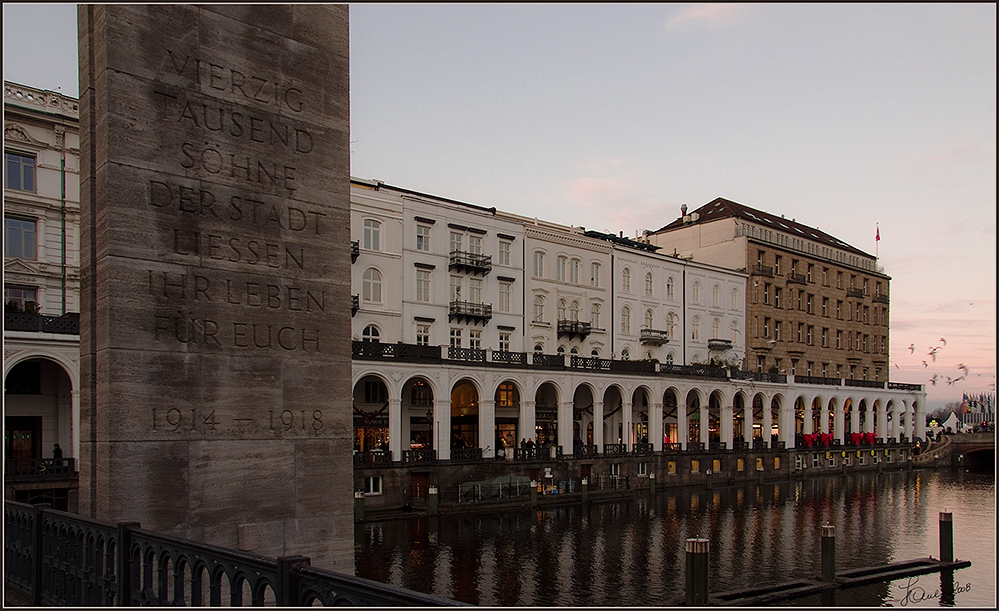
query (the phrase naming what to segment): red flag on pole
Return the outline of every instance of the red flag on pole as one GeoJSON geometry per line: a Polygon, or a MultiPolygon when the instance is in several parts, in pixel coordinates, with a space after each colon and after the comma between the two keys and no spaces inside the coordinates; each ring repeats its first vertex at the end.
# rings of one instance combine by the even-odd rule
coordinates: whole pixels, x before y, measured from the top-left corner
{"type": "Polygon", "coordinates": [[[876,241],[879,241],[880,239],[879,229],[876,223],[876,241]]]}

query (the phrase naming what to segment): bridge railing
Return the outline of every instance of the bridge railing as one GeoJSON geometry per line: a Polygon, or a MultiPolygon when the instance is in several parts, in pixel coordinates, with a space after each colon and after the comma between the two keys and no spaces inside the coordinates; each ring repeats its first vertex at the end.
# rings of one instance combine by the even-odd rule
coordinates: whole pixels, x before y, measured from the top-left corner
{"type": "Polygon", "coordinates": [[[459,602],[390,585],[308,566],[311,560],[304,556],[272,558],[141,530],[138,523],[110,524],[36,505],[5,501],[5,586],[30,597],[34,606],[262,606],[295,607],[319,604],[326,606],[466,606],[459,602]]]}

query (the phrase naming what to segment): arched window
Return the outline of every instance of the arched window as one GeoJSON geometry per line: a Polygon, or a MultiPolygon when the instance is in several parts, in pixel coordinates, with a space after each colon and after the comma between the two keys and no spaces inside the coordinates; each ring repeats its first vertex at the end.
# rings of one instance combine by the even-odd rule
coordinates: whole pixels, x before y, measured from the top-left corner
{"type": "Polygon", "coordinates": [[[691,328],[692,330],[692,337],[691,335],[692,340],[699,340],[700,332],[700,321],[699,317],[695,317],[692,322],[691,328]]]}
{"type": "Polygon", "coordinates": [[[534,253],[534,276],[540,278],[545,278],[545,254],[539,250],[534,253]]]}
{"type": "Polygon", "coordinates": [[[692,288],[692,303],[700,303],[700,285],[698,281],[695,281],[692,288]]]}
{"type": "Polygon", "coordinates": [[[715,318],[712,323],[712,331],[711,338],[720,338],[719,333],[720,323],[719,319],[715,318]]]}
{"type": "Polygon", "coordinates": [[[653,295],[653,276],[651,272],[647,272],[645,276],[645,291],[646,295],[651,296],[653,295]]]}
{"type": "Polygon", "coordinates": [[[591,350],[591,357],[599,357],[599,350],[594,348],[594,349],[591,350]]]}
{"type": "Polygon", "coordinates": [[[630,359],[630,351],[626,348],[622,350],[621,356],[622,360],[626,361],[630,359]]]}
{"type": "Polygon", "coordinates": [[[576,284],[580,283],[579,282],[579,275],[580,261],[577,259],[571,259],[569,266],[569,282],[576,284]]]}
{"type": "Polygon", "coordinates": [[[575,346],[573,346],[570,350],[570,354],[573,355],[578,355],[578,348],[575,346]]]}
{"type": "Polygon", "coordinates": [[[579,320],[579,304],[577,301],[573,301],[570,306],[569,313],[569,320],[576,322],[579,320]]]}
{"type": "Polygon", "coordinates": [[[621,333],[630,333],[630,309],[627,305],[622,309],[621,320],[621,333]]]}
{"type": "Polygon", "coordinates": [[[646,359],[649,360],[653,360],[654,358],[653,352],[650,349],[646,354],[646,359]]]}
{"type": "Polygon", "coordinates": [[[654,315],[652,309],[647,309],[645,313],[645,320],[644,324],[645,328],[649,329],[653,329],[653,325],[654,315]]]}
{"type": "Polygon", "coordinates": [[[375,220],[367,219],[363,223],[363,248],[370,250],[380,250],[380,227],[381,223],[375,220]]]}
{"type": "Polygon", "coordinates": [[[544,320],[545,300],[543,296],[539,295],[534,297],[534,311],[533,322],[543,322],[544,320]]]}
{"type": "Polygon", "coordinates": [[[542,353],[543,351],[543,345],[541,344],[536,344],[534,347],[534,352],[537,353],[542,353]]]}
{"type": "Polygon", "coordinates": [[[625,268],[622,272],[622,288],[624,292],[630,292],[630,287],[631,273],[629,268],[625,268]]]}
{"type": "Polygon", "coordinates": [[[557,349],[557,354],[562,355],[564,355],[566,351],[565,352],[565,347],[560,345],[557,349]]]}
{"type": "Polygon", "coordinates": [[[369,325],[364,328],[362,335],[362,341],[367,342],[378,342],[380,338],[380,334],[377,328],[373,325],[369,325]]]}
{"type": "Polygon", "coordinates": [[[712,304],[715,308],[720,306],[720,292],[721,290],[719,285],[715,284],[712,289],[712,304]]]}
{"type": "Polygon", "coordinates": [[[590,323],[593,328],[600,328],[600,315],[601,309],[600,304],[594,302],[591,306],[591,319],[590,323]]]}
{"type": "Polygon", "coordinates": [[[673,353],[669,353],[666,357],[666,364],[671,366],[674,362],[674,357],[673,353]]]}
{"type": "Polygon", "coordinates": [[[566,320],[566,303],[564,299],[560,299],[557,303],[557,320],[561,321],[566,320]]]}
{"type": "Polygon", "coordinates": [[[676,321],[677,317],[673,312],[669,312],[667,316],[666,325],[667,323],[666,333],[667,331],[667,339],[673,340],[675,336],[676,325],[676,321]]]}
{"type": "Polygon", "coordinates": [[[368,268],[363,272],[362,287],[363,297],[364,301],[378,303],[382,302],[381,291],[382,276],[376,268],[368,268]]]}
{"type": "Polygon", "coordinates": [[[666,293],[667,299],[672,300],[674,299],[674,280],[672,276],[667,279],[666,288],[666,293]]]}
{"type": "Polygon", "coordinates": [[[557,273],[556,279],[563,282],[566,281],[566,265],[567,259],[563,256],[559,256],[557,259],[556,275],[557,273]]]}
{"type": "Polygon", "coordinates": [[[739,303],[739,293],[738,288],[733,288],[731,294],[731,309],[739,309],[740,304],[739,303]]]}

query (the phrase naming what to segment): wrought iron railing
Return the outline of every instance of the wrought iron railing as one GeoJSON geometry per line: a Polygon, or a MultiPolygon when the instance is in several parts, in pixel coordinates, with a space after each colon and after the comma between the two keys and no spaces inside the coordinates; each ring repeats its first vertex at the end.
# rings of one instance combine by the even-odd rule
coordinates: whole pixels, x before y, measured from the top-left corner
{"type": "Polygon", "coordinates": [[[545,367],[555,367],[562,368],[565,364],[564,354],[555,354],[553,355],[536,352],[532,354],[532,363],[534,366],[545,367]]]}
{"type": "Polygon", "coordinates": [[[797,384],[824,385],[838,385],[842,382],[840,378],[834,378],[809,376],[794,375],[794,382],[797,384]]]}
{"type": "Polygon", "coordinates": [[[758,264],[750,268],[751,275],[756,275],[770,277],[774,277],[773,267],[769,266],[765,266],[758,264]]]}
{"type": "Polygon", "coordinates": [[[787,376],[782,374],[776,374],[752,371],[743,371],[733,371],[731,375],[732,379],[746,379],[761,382],[786,383],[787,379],[787,376]]]}
{"type": "Polygon", "coordinates": [[[451,462],[481,462],[483,457],[483,453],[481,448],[452,448],[450,451],[450,458],[451,462]]]}
{"type": "Polygon", "coordinates": [[[77,476],[75,458],[50,459],[8,458],[5,462],[5,478],[9,480],[73,478],[77,476]]]}
{"type": "Polygon", "coordinates": [[[726,369],[716,367],[693,365],[678,365],[666,363],[660,365],[659,370],[661,373],[671,375],[680,375],[719,378],[727,378],[728,374],[726,369]]]}
{"type": "Polygon", "coordinates": [[[487,276],[492,271],[491,256],[484,255],[460,251],[450,251],[449,268],[469,270],[475,273],[480,273],[487,276]]]}
{"type": "Polygon", "coordinates": [[[448,348],[448,360],[459,361],[482,362],[486,362],[486,352],[484,349],[470,348],[461,348],[452,346],[448,348]]]}
{"type": "Polygon", "coordinates": [[[20,312],[5,312],[4,321],[4,331],[16,331],[39,332],[58,334],[79,335],[79,313],[71,313],[60,316],[52,316],[20,312]]]}
{"type": "Polygon", "coordinates": [[[648,455],[654,453],[654,447],[652,443],[634,443],[632,449],[632,453],[639,455],[648,455]]]}
{"type": "Polygon", "coordinates": [[[865,295],[863,289],[859,288],[846,288],[846,296],[856,298],[863,298],[865,295]]]}
{"type": "Polygon", "coordinates": [[[391,452],[385,451],[372,451],[370,452],[359,452],[355,453],[353,462],[355,467],[372,466],[383,466],[392,464],[392,457],[391,452]]]}
{"type": "Polygon", "coordinates": [[[402,463],[407,464],[422,463],[435,462],[437,459],[435,450],[429,449],[424,449],[420,450],[403,450],[402,463]]]}
{"type": "Polygon", "coordinates": [[[626,444],[621,443],[617,444],[604,444],[604,455],[619,455],[626,454],[626,444]]]}
{"type": "Polygon", "coordinates": [[[312,567],[306,556],[267,557],[142,530],[137,522],[110,524],[36,505],[5,501],[5,586],[30,597],[33,606],[95,607],[100,606],[258,606],[299,607],[319,604],[326,606],[466,606],[459,602],[349,575],[312,567]]]}
{"type": "Polygon", "coordinates": [[[787,283],[806,284],[806,279],[805,275],[789,272],[787,275],[787,283]]]}
{"type": "Polygon", "coordinates": [[[451,301],[449,305],[449,318],[461,321],[467,320],[475,322],[486,322],[492,318],[492,305],[481,303],[462,301],[451,301]]]}
{"type": "Polygon", "coordinates": [[[492,353],[492,363],[499,363],[526,366],[528,362],[527,354],[523,352],[516,352],[493,350],[492,353]]]}
{"type": "Polygon", "coordinates": [[[923,387],[921,386],[923,385],[915,384],[888,382],[886,387],[890,390],[915,391],[921,391],[923,387]]]}
{"type": "Polygon", "coordinates": [[[877,303],[881,303],[888,304],[889,300],[888,295],[880,294],[882,295],[876,295],[872,297],[872,301],[877,303]]]}
{"type": "Polygon", "coordinates": [[[669,336],[668,331],[646,328],[645,329],[641,329],[640,342],[655,345],[661,345],[669,342],[669,336]]]}
{"type": "Polygon", "coordinates": [[[602,371],[609,371],[611,367],[611,360],[607,359],[603,359],[596,357],[581,357],[577,355],[570,355],[570,367],[582,369],[602,371]]]}
{"type": "Polygon", "coordinates": [[[844,379],[844,385],[850,387],[874,388],[885,389],[885,382],[869,380],[844,379]]]}
{"type": "Polygon", "coordinates": [[[573,320],[557,320],[557,334],[560,336],[578,336],[581,340],[591,333],[591,324],[588,322],[584,322],[573,320]]]}

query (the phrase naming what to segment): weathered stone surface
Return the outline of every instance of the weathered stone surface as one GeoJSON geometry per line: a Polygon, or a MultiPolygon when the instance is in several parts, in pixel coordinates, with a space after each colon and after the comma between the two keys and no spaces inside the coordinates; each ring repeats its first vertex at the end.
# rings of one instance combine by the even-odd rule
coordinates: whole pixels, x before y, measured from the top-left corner
{"type": "Polygon", "coordinates": [[[349,213],[349,75],[347,7],[326,5],[80,5],[81,135],[81,283],[81,511],[98,519],[141,522],[143,527],[270,555],[307,554],[316,566],[352,571],[349,213]]]}

